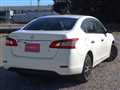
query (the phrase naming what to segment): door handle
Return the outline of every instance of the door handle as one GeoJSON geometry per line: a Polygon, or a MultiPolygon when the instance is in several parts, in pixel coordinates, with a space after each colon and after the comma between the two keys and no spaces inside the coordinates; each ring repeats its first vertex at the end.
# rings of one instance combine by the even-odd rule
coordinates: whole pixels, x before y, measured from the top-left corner
{"type": "Polygon", "coordinates": [[[105,39],[101,39],[102,43],[104,40],[105,39]]]}
{"type": "Polygon", "coordinates": [[[94,42],[96,41],[91,41],[92,44],[96,43],[94,42]]]}

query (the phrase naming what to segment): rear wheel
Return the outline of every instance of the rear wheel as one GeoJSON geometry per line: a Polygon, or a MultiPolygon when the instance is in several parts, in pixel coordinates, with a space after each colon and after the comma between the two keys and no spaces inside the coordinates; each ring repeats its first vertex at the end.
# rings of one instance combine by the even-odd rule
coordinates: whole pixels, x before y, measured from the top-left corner
{"type": "Polygon", "coordinates": [[[91,59],[90,55],[87,55],[85,59],[84,66],[83,67],[83,71],[81,75],[81,79],[83,79],[83,81],[87,81],[91,78],[92,66],[92,57],[91,59]]]}
{"type": "Polygon", "coordinates": [[[91,56],[88,54],[85,59],[85,60],[82,73],[81,75],[77,75],[75,76],[77,80],[81,80],[82,82],[86,82],[91,78],[91,74],[93,66],[91,65],[93,65],[91,56]]]}

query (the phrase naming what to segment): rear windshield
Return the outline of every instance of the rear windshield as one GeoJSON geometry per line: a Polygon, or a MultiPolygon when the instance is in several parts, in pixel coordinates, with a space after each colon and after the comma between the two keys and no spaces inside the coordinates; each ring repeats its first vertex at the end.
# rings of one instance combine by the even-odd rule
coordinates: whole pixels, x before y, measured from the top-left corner
{"type": "Polygon", "coordinates": [[[22,29],[25,30],[46,30],[47,32],[47,30],[51,31],[64,30],[68,30],[72,29],[74,25],[77,20],[78,19],[72,18],[41,18],[37,19],[37,20],[32,22],[22,29]]]}

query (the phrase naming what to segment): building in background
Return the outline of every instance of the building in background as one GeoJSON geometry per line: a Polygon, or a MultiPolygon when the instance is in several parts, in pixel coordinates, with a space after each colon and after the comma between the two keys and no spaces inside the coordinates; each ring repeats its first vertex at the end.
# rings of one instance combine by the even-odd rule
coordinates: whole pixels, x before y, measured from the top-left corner
{"type": "Polygon", "coordinates": [[[26,23],[30,21],[35,18],[42,16],[54,14],[57,14],[53,11],[52,6],[39,6],[39,8],[36,6],[11,6],[9,7],[0,7],[0,21],[8,21],[12,19],[13,22],[16,23],[26,23]]]}

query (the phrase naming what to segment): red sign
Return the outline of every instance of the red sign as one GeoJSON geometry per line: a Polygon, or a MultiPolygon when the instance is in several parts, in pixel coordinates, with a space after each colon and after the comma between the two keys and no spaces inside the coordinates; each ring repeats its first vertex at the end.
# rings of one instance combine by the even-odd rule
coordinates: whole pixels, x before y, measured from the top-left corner
{"type": "Polygon", "coordinates": [[[25,46],[25,51],[28,52],[40,52],[40,44],[34,43],[27,43],[25,46]]]}

